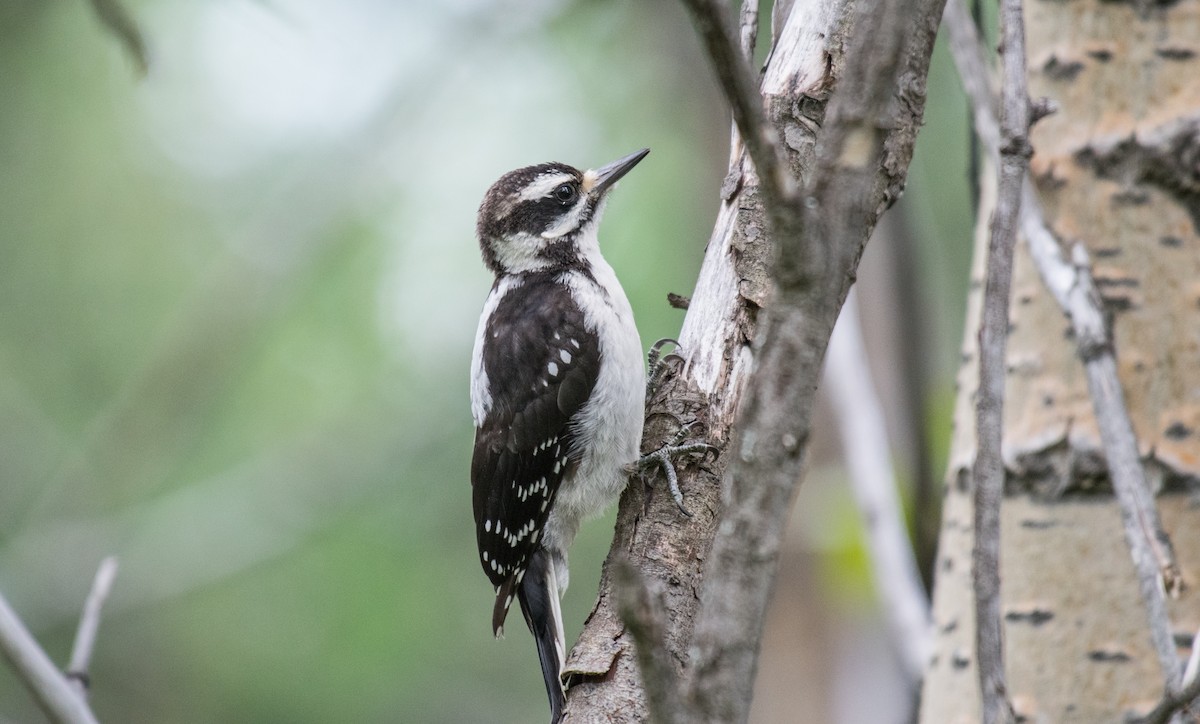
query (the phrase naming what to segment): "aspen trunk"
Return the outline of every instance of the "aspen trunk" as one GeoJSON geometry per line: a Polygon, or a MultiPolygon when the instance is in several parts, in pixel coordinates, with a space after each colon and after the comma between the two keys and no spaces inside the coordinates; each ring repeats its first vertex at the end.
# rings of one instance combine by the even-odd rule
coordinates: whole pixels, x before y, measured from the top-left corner
{"type": "MultiPolygon", "coordinates": [[[[1051,227],[1062,242],[1084,241],[1092,258],[1097,285],[1113,322],[1113,338],[1122,381],[1145,470],[1189,588],[1169,606],[1176,639],[1184,653],[1200,625],[1200,507],[1195,504],[1200,464],[1200,0],[1154,3],[1029,0],[1026,4],[1031,97],[1049,97],[1060,109],[1034,126],[1031,169],[1051,227]]],[[[1018,714],[1037,722],[1121,722],[1129,712],[1145,712],[1161,697],[1163,685],[1116,506],[1106,476],[1103,449],[1070,326],[1045,288],[1022,244],[1015,263],[1006,385],[1004,457],[1008,470],[1002,520],[1002,579],[1009,694],[1018,714]]],[[[979,707],[970,586],[971,500],[966,482],[974,446],[970,412],[977,381],[976,336],[980,267],[973,274],[935,586],[936,653],[925,683],[921,719],[926,724],[978,721],[979,707]]]]}

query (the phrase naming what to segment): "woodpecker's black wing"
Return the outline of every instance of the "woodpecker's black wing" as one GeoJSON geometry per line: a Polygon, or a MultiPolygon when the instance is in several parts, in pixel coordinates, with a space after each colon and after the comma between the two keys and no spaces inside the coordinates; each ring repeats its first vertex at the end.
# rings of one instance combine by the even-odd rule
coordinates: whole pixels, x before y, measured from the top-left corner
{"type": "Polygon", "coordinates": [[[538,547],[546,520],[566,471],[577,464],[573,419],[586,403],[600,373],[599,339],[585,325],[584,315],[566,287],[551,276],[532,276],[506,293],[485,324],[482,359],[491,404],[477,430],[471,472],[477,540],[483,567],[497,591],[492,627],[498,634],[533,553],[538,547]]]}

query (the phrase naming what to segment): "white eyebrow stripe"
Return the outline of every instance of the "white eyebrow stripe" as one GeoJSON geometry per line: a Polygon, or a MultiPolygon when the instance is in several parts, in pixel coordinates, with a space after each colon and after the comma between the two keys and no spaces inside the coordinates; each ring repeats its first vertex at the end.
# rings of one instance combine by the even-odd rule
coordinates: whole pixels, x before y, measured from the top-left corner
{"type": "Polygon", "coordinates": [[[553,190],[563,183],[576,180],[573,175],[562,171],[546,172],[536,178],[533,182],[522,191],[517,200],[522,201],[535,200],[545,197],[553,190]]]}

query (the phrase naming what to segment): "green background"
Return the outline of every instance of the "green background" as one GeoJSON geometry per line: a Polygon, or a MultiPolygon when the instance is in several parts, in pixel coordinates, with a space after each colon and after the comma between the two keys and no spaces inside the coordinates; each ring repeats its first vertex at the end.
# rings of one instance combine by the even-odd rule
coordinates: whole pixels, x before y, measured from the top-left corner
{"type": "MultiPolygon", "coordinates": [[[[653,152],[613,195],[602,230],[603,246],[632,300],[644,343],[677,333],[683,314],[664,303],[667,292],[690,294],[716,210],[728,152],[728,116],[686,18],[676,2],[417,2],[286,0],[129,0],[127,7],[149,44],[149,71],[144,77],[85,1],[6,0],[0,6],[0,587],[57,662],[65,663],[78,611],[100,558],[115,553],[122,563],[92,665],[93,709],[107,722],[524,722],[544,720],[546,708],[532,643],[517,624],[500,643],[490,637],[491,590],[476,561],[467,482],[471,437],[466,374],[478,312],[489,285],[473,236],[475,210],[486,186],[507,169],[551,159],[593,167],[647,145],[653,152]]],[[[965,110],[944,54],[938,50],[927,120],[903,207],[927,301],[935,446],[943,448],[970,249],[965,110]]],[[[829,591],[874,610],[851,509],[843,496],[832,504],[842,534],[821,571],[829,591]]],[[[581,533],[563,613],[572,639],[590,606],[611,529],[612,514],[581,533]]],[[[0,669],[0,723],[42,720],[11,671],[0,669]]]]}

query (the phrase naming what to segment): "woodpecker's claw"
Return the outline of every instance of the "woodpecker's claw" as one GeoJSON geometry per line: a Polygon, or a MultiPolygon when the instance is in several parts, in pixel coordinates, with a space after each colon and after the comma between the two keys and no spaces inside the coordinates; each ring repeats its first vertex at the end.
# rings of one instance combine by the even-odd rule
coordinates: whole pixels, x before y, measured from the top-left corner
{"type": "Polygon", "coordinates": [[[703,453],[706,459],[710,452],[716,457],[720,451],[714,446],[703,442],[682,444],[696,423],[684,424],[671,440],[656,450],[641,457],[637,464],[637,469],[644,479],[653,468],[660,467],[665,474],[672,497],[680,511],[689,518],[693,515],[684,505],[683,498],[674,464],[674,458],[684,455],[703,453]]]}
{"type": "Polygon", "coordinates": [[[646,399],[651,399],[664,379],[666,374],[671,368],[667,360],[672,360],[678,363],[682,363],[683,359],[678,353],[680,346],[677,340],[670,338],[664,338],[655,342],[650,348],[647,355],[648,369],[646,391],[646,399]],[[665,355],[661,353],[662,348],[668,344],[676,348],[671,352],[665,355]]]}

